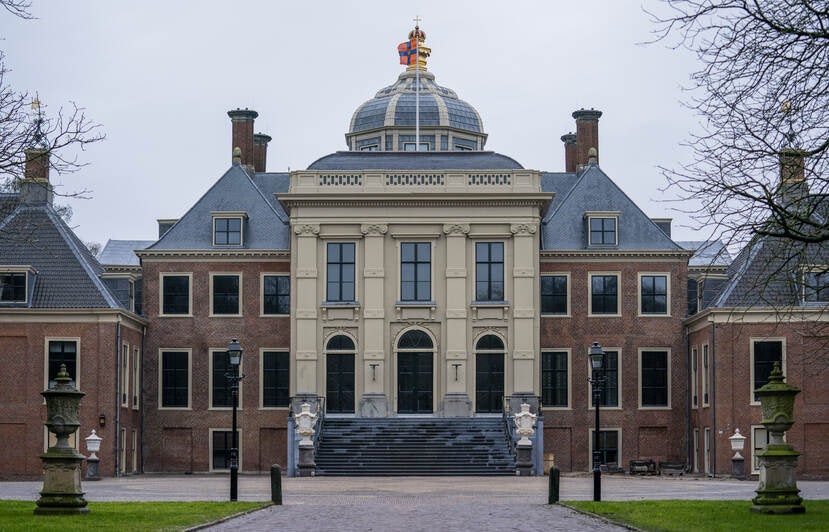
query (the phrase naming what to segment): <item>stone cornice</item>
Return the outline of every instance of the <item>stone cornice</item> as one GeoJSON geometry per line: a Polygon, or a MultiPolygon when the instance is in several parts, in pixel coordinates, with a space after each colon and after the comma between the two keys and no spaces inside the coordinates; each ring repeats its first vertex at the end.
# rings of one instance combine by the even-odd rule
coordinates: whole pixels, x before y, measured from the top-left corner
{"type": "Polygon", "coordinates": [[[286,259],[290,257],[290,250],[248,250],[244,249],[224,250],[218,250],[205,249],[201,250],[142,250],[136,251],[136,254],[143,259],[175,258],[179,259],[198,258],[227,259],[251,259],[274,258],[286,259]]]}
{"type": "Polygon", "coordinates": [[[439,195],[428,195],[420,194],[419,197],[403,196],[366,197],[362,195],[347,196],[343,194],[336,197],[302,196],[293,197],[281,195],[279,200],[286,208],[303,207],[351,208],[364,207],[453,207],[468,206],[477,207],[526,206],[544,208],[550,203],[550,195],[526,194],[512,194],[506,193],[487,198],[479,194],[465,198],[456,196],[446,197],[439,195]]]}
{"type": "Polygon", "coordinates": [[[652,258],[659,258],[688,259],[693,255],[694,251],[682,250],[618,250],[603,249],[599,250],[544,250],[540,251],[540,257],[543,263],[544,259],[569,258],[577,258],[584,259],[597,258],[601,259],[610,258],[616,258],[625,259],[645,257],[652,258]]]}
{"type": "Polygon", "coordinates": [[[710,326],[711,323],[740,325],[741,324],[784,324],[795,327],[816,323],[829,323],[829,307],[792,307],[775,309],[771,307],[732,307],[730,308],[709,308],[684,319],[684,324],[690,332],[695,332],[710,326]]]}
{"type": "Polygon", "coordinates": [[[120,322],[125,325],[136,329],[147,325],[149,320],[122,309],[49,309],[16,307],[14,308],[0,308],[0,323],[115,323],[120,322]]]}

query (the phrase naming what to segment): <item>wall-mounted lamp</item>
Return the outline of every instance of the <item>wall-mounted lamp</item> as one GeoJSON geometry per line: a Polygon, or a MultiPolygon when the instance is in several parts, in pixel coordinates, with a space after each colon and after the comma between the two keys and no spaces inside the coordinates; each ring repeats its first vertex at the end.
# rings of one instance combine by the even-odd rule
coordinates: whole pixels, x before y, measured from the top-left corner
{"type": "Polygon", "coordinates": [[[372,363],[368,365],[371,367],[372,371],[372,381],[376,381],[376,369],[379,365],[379,363],[372,363]]]}
{"type": "Polygon", "coordinates": [[[463,365],[459,363],[453,363],[452,366],[453,366],[455,371],[453,372],[455,373],[454,378],[455,382],[457,382],[459,381],[459,377],[458,368],[463,365]]]}
{"type": "Polygon", "coordinates": [[[98,420],[99,425],[101,428],[105,427],[106,423],[106,417],[103,413],[99,415],[98,420]]]}

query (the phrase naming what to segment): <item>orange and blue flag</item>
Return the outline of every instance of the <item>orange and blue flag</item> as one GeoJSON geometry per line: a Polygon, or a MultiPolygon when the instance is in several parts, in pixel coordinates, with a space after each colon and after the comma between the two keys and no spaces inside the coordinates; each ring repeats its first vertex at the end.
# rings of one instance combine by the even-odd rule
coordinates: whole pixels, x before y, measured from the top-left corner
{"type": "Polygon", "coordinates": [[[416,63],[417,59],[417,39],[414,39],[398,44],[398,50],[400,58],[400,64],[405,65],[411,65],[416,63]]]}

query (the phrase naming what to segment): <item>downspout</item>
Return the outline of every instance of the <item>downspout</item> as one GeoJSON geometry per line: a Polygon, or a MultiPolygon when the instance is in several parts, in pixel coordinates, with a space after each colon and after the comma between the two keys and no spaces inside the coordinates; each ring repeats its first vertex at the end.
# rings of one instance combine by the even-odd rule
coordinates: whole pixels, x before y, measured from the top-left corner
{"type": "Polygon", "coordinates": [[[115,355],[116,367],[116,381],[115,390],[116,394],[115,411],[116,412],[115,419],[115,462],[114,460],[115,467],[114,476],[118,478],[120,470],[120,466],[119,462],[120,458],[119,448],[120,438],[120,410],[121,391],[120,389],[121,381],[121,317],[119,314],[116,326],[116,351],[115,355]]]}
{"type": "Polygon", "coordinates": [[[717,441],[716,390],[716,359],[715,322],[712,321],[711,326],[711,386],[712,430],[713,435],[712,446],[712,478],[716,478],[717,466],[717,441]]]}
{"type": "Polygon", "coordinates": [[[689,468],[693,469],[693,444],[691,440],[691,434],[692,428],[691,415],[692,411],[691,408],[693,397],[692,382],[692,365],[690,345],[690,337],[687,325],[684,329],[685,333],[686,347],[686,383],[687,387],[685,415],[686,419],[685,435],[686,447],[686,460],[689,468]]]}
{"type": "Polygon", "coordinates": [[[143,386],[144,382],[143,376],[144,370],[144,353],[146,334],[146,326],[142,326],[142,331],[140,353],[140,360],[139,365],[140,371],[138,376],[140,385],[140,387],[137,391],[139,404],[140,428],[140,447],[139,469],[140,473],[144,474],[144,459],[143,452],[145,443],[144,428],[145,423],[143,386]]]}

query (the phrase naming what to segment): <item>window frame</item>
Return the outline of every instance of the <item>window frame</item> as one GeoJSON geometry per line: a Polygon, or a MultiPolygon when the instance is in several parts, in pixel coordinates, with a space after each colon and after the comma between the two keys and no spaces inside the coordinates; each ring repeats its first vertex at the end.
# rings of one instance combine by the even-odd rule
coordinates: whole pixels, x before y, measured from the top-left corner
{"type": "Polygon", "coordinates": [[[157,405],[159,410],[192,410],[192,396],[193,388],[192,384],[193,370],[193,365],[192,348],[187,348],[166,347],[158,349],[158,390],[157,405]],[[185,353],[187,356],[187,402],[186,406],[164,406],[164,353],[185,353]]]}
{"type": "MultiPolygon", "coordinates": [[[[208,429],[209,436],[208,441],[208,448],[209,472],[225,472],[230,470],[230,467],[224,468],[214,468],[214,433],[224,433],[230,436],[230,444],[227,448],[228,457],[229,459],[229,452],[232,447],[232,428],[214,428],[212,427],[208,429]]],[[[239,470],[243,470],[242,463],[243,455],[242,450],[243,446],[241,429],[237,426],[237,458],[239,470]]]]}
{"type": "Polygon", "coordinates": [[[638,315],[641,317],[671,317],[671,277],[669,272],[638,272],[638,280],[638,315]],[[665,277],[665,308],[664,312],[644,312],[643,299],[645,295],[643,292],[643,278],[647,277],[653,278],[660,277],[665,277]]]}
{"type": "Polygon", "coordinates": [[[619,212],[586,212],[587,226],[586,230],[588,247],[595,248],[610,248],[619,246],[619,212]],[[593,242],[593,235],[592,224],[593,220],[613,220],[614,225],[613,234],[613,243],[604,242],[604,234],[610,232],[604,229],[604,222],[602,225],[602,230],[597,232],[602,233],[602,242],[593,242]]]}
{"type": "MultiPolygon", "coordinates": [[[[620,271],[612,272],[594,271],[588,272],[588,317],[621,317],[621,301],[622,275],[620,271]],[[616,313],[600,312],[594,312],[593,305],[593,298],[594,294],[593,287],[593,277],[616,277],[616,313]]],[[[600,294],[603,296],[606,294],[600,294]]]]}
{"type": "MultiPolygon", "coordinates": [[[[570,272],[550,272],[540,274],[539,286],[540,300],[539,307],[541,315],[547,317],[571,317],[571,285],[570,272]],[[562,277],[565,279],[566,287],[565,293],[562,295],[565,299],[565,312],[544,311],[544,302],[545,294],[543,288],[543,279],[546,277],[562,277]]],[[[561,297],[561,294],[548,294],[548,297],[561,297]]]]}
{"type": "Polygon", "coordinates": [[[0,306],[25,306],[30,304],[30,283],[34,278],[34,270],[30,267],[4,266],[0,268],[0,276],[15,276],[20,275],[23,279],[23,299],[2,299],[2,295],[4,291],[4,287],[10,285],[6,284],[0,284],[0,306]]]}
{"type": "MultiPolygon", "coordinates": [[[[622,390],[621,386],[622,374],[622,349],[618,347],[603,347],[604,353],[616,353],[616,378],[615,387],[617,404],[610,406],[603,403],[599,405],[601,409],[606,410],[610,409],[615,410],[621,410],[623,405],[622,398],[622,390]]],[[[596,407],[593,398],[593,386],[587,381],[588,396],[588,408],[592,410],[596,407]]],[[[592,369],[587,351],[584,357],[587,368],[587,375],[592,377],[592,369]]],[[[607,387],[605,386],[602,393],[607,394],[607,387]]],[[[606,374],[606,369],[602,371],[606,374]]]]}
{"type": "Polygon", "coordinates": [[[498,241],[485,240],[487,241],[474,241],[474,303],[505,303],[507,300],[506,290],[507,286],[506,277],[506,267],[507,249],[506,242],[502,240],[498,241]],[[492,261],[492,245],[500,245],[501,257],[500,261],[492,261]],[[492,271],[493,265],[501,265],[500,281],[492,281],[493,273],[492,271]],[[483,261],[479,259],[479,246],[487,245],[487,260],[483,261]],[[479,266],[485,266],[487,270],[487,281],[479,281],[479,266]],[[486,298],[479,298],[478,286],[482,283],[486,283],[487,291],[486,298]],[[501,298],[497,299],[493,297],[493,286],[501,284],[501,298]]]}
{"type": "Polygon", "coordinates": [[[431,142],[420,140],[419,144],[421,149],[407,149],[410,147],[415,147],[418,143],[417,141],[403,141],[403,152],[426,152],[431,151],[431,142]]]}
{"type": "Polygon", "coordinates": [[[760,401],[755,398],[754,390],[756,389],[755,384],[755,373],[756,369],[755,352],[755,347],[758,342],[771,343],[776,342],[780,342],[780,367],[785,377],[786,373],[786,337],[749,337],[750,347],[750,362],[749,366],[750,371],[749,388],[749,405],[761,405],[760,401]]]}
{"type": "MultiPolygon", "coordinates": [[[[73,377],[76,389],[81,389],[80,385],[81,367],[81,337],[44,337],[44,385],[43,389],[53,389],[49,386],[50,342],[75,342],[75,374],[73,377]]],[[[45,400],[42,402],[45,404],[45,400]]]]}
{"type": "Polygon", "coordinates": [[[132,397],[130,402],[133,410],[140,410],[141,394],[141,360],[139,346],[134,346],[133,349],[132,380],[132,397]]]}
{"type": "MultiPolygon", "coordinates": [[[[222,374],[227,392],[228,402],[226,406],[220,405],[218,406],[214,404],[215,381],[214,362],[216,356],[222,357],[227,364],[227,348],[212,348],[208,350],[208,410],[213,410],[226,411],[232,409],[232,392],[231,385],[227,381],[222,374]]],[[[243,382],[241,379],[238,384],[238,401],[237,406],[241,409],[243,397],[242,388],[243,382]]],[[[244,365],[244,358],[239,365],[239,375],[243,373],[242,368],[244,365]]],[[[224,370],[225,372],[229,369],[225,364],[224,370]]]]}
{"type": "Polygon", "coordinates": [[[825,265],[811,265],[802,269],[801,276],[801,300],[804,305],[811,306],[819,306],[829,304],[829,266],[825,265]],[[822,278],[826,279],[826,284],[818,284],[818,278],[822,278]],[[819,299],[822,295],[825,299],[819,299]]]}
{"type": "Polygon", "coordinates": [[[702,366],[702,380],[701,378],[702,388],[701,392],[702,400],[702,407],[706,408],[710,407],[710,368],[711,364],[709,348],[709,344],[705,343],[701,345],[702,355],[700,362],[702,366]]]}
{"type": "Polygon", "coordinates": [[[193,272],[159,272],[159,300],[158,317],[193,317],[193,272]],[[188,304],[187,311],[181,313],[177,312],[169,313],[164,310],[165,306],[164,302],[166,294],[165,291],[164,280],[169,277],[182,277],[187,278],[188,282],[187,298],[188,304]]]}
{"type": "Polygon", "coordinates": [[[757,424],[750,426],[750,443],[749,447],[750,455],[749,460],[750,460],[748,473],[752,475],[760,475],[759,458],[756,453],[763,450],[767,449],[770,438],[770,434],[764,425],[757,424]],[[761,442],[764,438],[765,442],[761,442]]]}
{"type": "Polygon", "coordinates": [[[325,246],[325,304],[357,304],[357,298],[358,288],[357,279],[357,265],[358,249],[357,242],[353,241],[326,241],[325,246]],[[331,299],[331,295],[330,290],[332,282],[330,276],[332,266],[337,266],[339,274],[335,283],[340,294],[337,299],[331,299]],[[343,262],[342,257],[342,250],[344,245],[350,245],[353,249],[353,262],[343,262]],[[350,299],[345,299],[342,294],[343,290],[343,285],[352,284],[353,297],[350,299]],[[339,252],[340,260],[337,262],[331,262],[331,246],[339,246],[339,252]],[[343,278],[343,265],[352,265],[352,273],[350,281],[343,278]]]}
{"type": "Polygon", "coordinates": [[[209,272],[209,291],[210,311],[209,316],[218,318],[227,317],[241,317],[243,314],[243,272],[209,272]],[[215,281],[217,277],[237,277],[237,313],[217,313],[215,308],[216,306],[216,296],[215,281]]]}
{"type": "MultiPolygon", "coordinates": [[[[541,349],[541,396],[544,409],[561,410],[572,410],[572,384],[571,380],[572,374],[572,350],[568,348],[559,349],[555,348],[545,349],[541,349]],[[544,377],[545,371],[544,366],[545,354],[550,355],[563,353],[566,366],[564,370],[566,374],[565,378],[566,390],[566,404],[562,405],[555,405],[549,404],[543,401],[544,395],[544,377]]],[[[561,370],[553,368],[546,371],[553,373],[553,377],[552,382],[555,382],[555,372],[561,372],[561,370]]]]}
{"type": "Polygon", "coordinates": [[[700,406],[699,381],[699,351],[698,346],[694,345],[691,350],[691,409],[698,409],[700,406]]]}
{"type": "Polygon", "coordinates": [[[130,364],[130,345],[126,342],[122,342],[121,348],[120,373],[119,399],[121,408],[129,408],[131,404],[131,400],[129,390],[130,376],[132,368],[130,364]]]}
{"type": "Polygon", "coordinates": [[[667,347],[640,347],[638,350],[638,401],[640,410],[670,410],[672,403],[672,377],[671,348],[667,347]],[[663,405],[647,405],[643,403],[645,380],[644,375],[643,356],[645,352],[652,353],[664,353],[665,359],[665,395],[666,403],[663,405]]]}
{"type": "Polygon", "coordinates": [[[260,316],[285,316],[290,315],[291,297],[291,278],[289,273],[283,272],[263,272],[260,276],[260,316]],[[276,285],[276,292],[273,294],[266,294],[266,278],[271,277],[277,278],[276,285]],[[276,302],[277,312],[266,312],[266,299],[276,297],[276,302]],[[280,283],[279,280],[281,278],[287,279],[287,293],[280,293],[279,287],[280,283]],[[279,304],[280,298],[287,298],[287,307],[285,312],[279,312],[279,304]]]}
{"type": "Polygon", "coordinates": [[[248,215],[243,212],[223,212],[221,213],[212,213],[212,245],[215,247],[227,248],[240,247],[244,245],[245,239],[245,221],[248,215]],[[228,222],[228,228],[221,232],[226,233],[228,242],[224,243],[219,243],[217,236],[220,232],[216,224],[220,220],[228,222]],[[232,231],[229,227],[229,220],[238,220],[239,224],[239,231],[232,231]],[[239,242],[229,242],[231,234],[234,234],[238,232],[239,236],[239,242]]]}
{"type": "Polygon", "coordinates": [[[410,304],[423,304],[433,302],[433,281],[434,277],[433,266],[434,263],[433,258],[434,253],[432,241],[405,241],[399,243],[398,247],[399,267],[400,276],[398,288],[398,302],[410,304]],[[410,264],[414,265],[413,273],[414,277],[413,281],[404,279],[404,264],[410,264]],[[414,261],[404,261],[404,246],[414,246],[414,261]],[[414,298],[408,299],[404,297],[404,283],[408,283],[414,285],[414,298]],[[419,280],[418,272],[419,270],[418,266],[428,264],[428,279],[424,281],[419,280]],[[428,296],[424,299],[418,297],[418,288],[421,283],[428,283],[428,296]],[[428,260],[419,260],[418,251],[423,245],[428,251],[428,260]]]}
{"type": "MultiPolygon", "coordinates": [[[[616,433],[617,443],[616,452],[617,456],[617,460],[616,462],[618,467],[623,467],[621,461],[622,455],[622,447],[623,443],[622,436],[622,427],[600,427],[600,440],[602,433],[616,433]]],[[[588,427],[588,433],[589,443],[587,447],[588,453],[588,463],[592,469],[594,443],[595,441],[595,427],[588,427]]],[[[600,465],[607,465],[609,462],[604,459],[600,450],[600,465]]]]}
{"type": "MultiPolygon", "coordinates": [[[[260,348],[259,359],[259,410],[272,410],[285,409],[290,407],[291,388],[290,351],[288,348],[260,348]],[[287,359],[287,366],[285,370],[287,381],[287,404],[270,406],[265,404],[265,390],[266,392],[265,378],[266,374],[265,369],[265,360],[267,354],[284,355],[287,359]]],[[[281,387],[277,384],[274,388],[278,390],[281,387]]],[[[278,367],[276,371],[281,371],[278,367]]]]}

